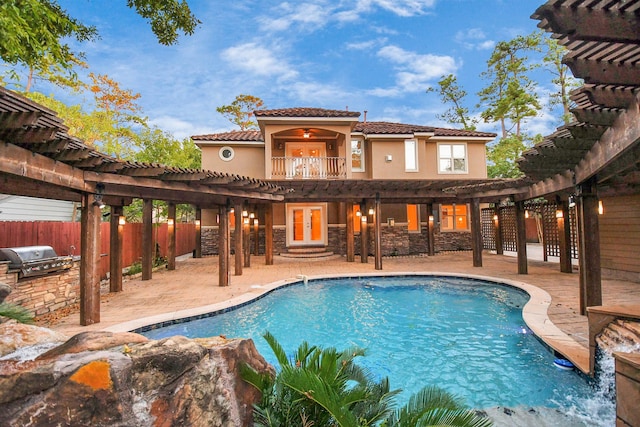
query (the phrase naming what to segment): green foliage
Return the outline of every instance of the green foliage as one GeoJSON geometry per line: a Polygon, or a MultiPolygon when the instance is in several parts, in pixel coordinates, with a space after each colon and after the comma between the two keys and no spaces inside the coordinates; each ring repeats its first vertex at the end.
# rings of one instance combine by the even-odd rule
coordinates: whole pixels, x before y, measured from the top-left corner
{"type": "Polygon", "coordinates": [[[405,407],[394,411],[394,398],[401,390],[391,390],[387,378],[376,383],[370,373],[356,364],[355,359],[366,354],[362,349],[354,348],[338,351],[332,347],[324,349],[304,342],[300,345],[290,361],[282,347],[270,333],[266,332],[264,336],[280,364],[280,369],[275,377],[267,374],[259,374],[247,365],[241,367],[242,378],[262,392],[261,402],[254,408],[254,425],[267,427],[318,426],[360,427],[371,426],[423,426],[432,425],[486,427],[491,425],[490,420],[478,416],[472,411],[466,409],[460,399],[438,388],[430,387],[413,396],[405,407]]]}
{"type": "Polygon", "coordinates": [[[559,90],[550,94],[550,106],[562,105],[563,113],[562,119],[565,125],[572,121],[573,116],[570,110],[570,102],[569,95],[571,90],[581,86],[581,81],[573,77],[567,65],[562,62],[563,56],[567,53],[567,49],[559,44],[557,39],[547,35],[544,39],[546,50],[543,60],[546,69],[554,76],[551,81],[559,90]]]}
{"type": "Polygon", "coordinates": [[[87,27],[67,14],[55,1],[47,0],[5,0],[0,3],[0,59],[11,65],[20,66],[46,74],[55,74],[68,73],[68,76],[74,77],[73,66],[77,64],[79,55],[72,52],[70,46],[63,41],[73,38],[81,42],[97,39],[97,33],[95,27],[87,27]]]}
{"type": "Polygon", "coordinates": [[[27,310],[21,306],[9,303],[4,302],[0,304],[0,317],[4,317],[15,320],[21,323],[32,324],[34,320],[34,316],[27,310]]]}
{"type": "Polygon", "coordinates": [[[522,136],[511,135],[500,139],[494,144],[487,146],[487,158],[489,165],[487,168],[489,178],[517,178],[523,175],[517,166],[516,160],[520,157],[523,151],[531,145],[526,143],[522,136]]]}
{"type": "Polygon", "coordinates": [[[127,6],[135,9],[138,14],[149,21],[152,30],[161,44],[166,45],[172,45],[176,43],[178,38],[178,31],[182,31],[186,35],[192,35],[200,22],[191,11],[186,1],[174,0],[127,0],[127,6]]]}
{"type": "MultiPolygon", "coordinates": [[[[437,91],[443,103],[452,106],[442,114],[437,115],[438,118],[454,125],[462,125],[463,129],[472,131],[476,129],[477,119],[469,116],[469,112],[468,108],[464,106],[465,99],[467,95],[466,91],[459,87],[456,76],[452,74],[450,74],[441,78],[438,82],[439,88],[437,91]]],[[[426,92],[436,92],[435,88],[429,88],[426,92]]]]}
{"type": "Polygon", "coordinates": [[[224,116],[234,124],[240,127],[240,130],[257,129],[257,124],[253,119],[253,112],[262,108],[263,106],[263,100],[256,96],[240,94],[235,99],[230,105],[224,105],[216,108],[216,111],[224,116]]]}
{"type": "Polygon", "coordinates": [[[186,138],[181,141],[173,137],[173,135],[156,127],[151,128],[144,128],[138,134],[136,139],[137,149],[132,159],[141,162],[148,162],[159,163],[163,165],[194,169],[201,169],[201,151],[190,138],[186,138]]]}

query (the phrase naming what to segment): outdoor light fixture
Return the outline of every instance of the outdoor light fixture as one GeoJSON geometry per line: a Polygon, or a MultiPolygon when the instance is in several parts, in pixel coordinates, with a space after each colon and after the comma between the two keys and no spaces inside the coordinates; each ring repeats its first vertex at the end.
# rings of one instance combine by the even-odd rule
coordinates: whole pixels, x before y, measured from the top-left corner
{"type": "Polygon", "coordinates": [[[307,139],[310,138],[310,133],[308,129],[304,129],[303,136],[303,138],[307,139]]]}
{"type": "Polygon", "coordinates": [[[247,210],[243,210],[242,212],[242,216],[244,217],[248,217],[248,212],[247,210]]]}
{"type": "Polygon", "coordinates": [[[255,218],[255,214],[254,213],[250,213],[249,216],[250,219],[254,219],[255,218]]]}
{"type": "Polygon", "coordinates": [[[256,217],[256,219],[254,219],[254,226],[257,227],[259,226],[259,221],[256,217]]]}
{"type": "Polygon", "coordinates": [[[525,218],[529,218],[529,211],[527,210],[525,210],[525,218]]]}
{"type": "Polygon", "coordinates": [[[368,212],[369,215],[373,215],[375,214],[375,210],[372,208],[370,208],[368,212]]]}
{"type": "Polygon", "coordinates": [[[244,218],[244,225],[248,225],[247,226],[249,225],[249,221],[250,221],[248,217],[246,218],[244,218]]]}
{"type": "Polygon", "coordinates": [[[601,215],[604,213],[604,210],[602,201],[600,200],[598,203],[598,214],[601,215]]]}
{"type": "Polygon", "coordinates": [[[563,218],[563,211],[561,210],[557,210],[556,213],[556,218],[559,219],[563,218]]]}
{"type": "Polygon", "coordinates": [[[357,212],[356,210],[356,215],[357,217],[361,217],[362,215],[362,214],[360,210],[358,210],[357,212]]]}
{"type": "Polygon", "coordinates": [[[169,226],[173,226],[174,224],[174,220],[171,218],[170,217],[167,221],[167,223],[169,226]]]}
{"type": "Polygon", "coordinates": [[[367,217],[366,215],[362,215],[361,218],[361,222],[363,223],[367,223],[367,217]]]}
{"type": "Polygon", "coordinates": [[[229,211],[229,213],[235,213],[235,209],[233,208],[232,207],[229,211]]]}
{"type": "Polygon", "coordinates": [[[118,224],[122,226],[124,226],[126,223],[126,217],[122,216],[120,216],[118,220],[118,224]]]}
{"type": "Polygon", "coordinates": [[[573,195],[570,195],[568,201],[569,199],[568,206],[571,208],[575,207],[576,203],[575,198],[573,195]]]}
{"type": "Polygon", "coordinates": [[[96,186],[96,193],[94,196],[93,206],[97,206],[101,209],[105,207],[105,204],[103,200],[104,184],[100,183],[99,182],[96,186]]]}
{"type": "Polygon", "coordinates": [[[493,216],[493,220],[497,222],[499,218],[497,214],[493,216]]]}
{"type": "Polygon", "coordinates": [[[434,222],[434,217],[433,215],[429,215],[428,220],[430,222],[434,222]]]}

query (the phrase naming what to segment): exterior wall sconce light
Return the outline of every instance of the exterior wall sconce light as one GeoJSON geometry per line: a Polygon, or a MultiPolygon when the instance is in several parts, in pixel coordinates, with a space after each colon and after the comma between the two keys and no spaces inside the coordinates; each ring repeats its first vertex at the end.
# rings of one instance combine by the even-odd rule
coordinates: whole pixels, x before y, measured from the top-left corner
{"type": "Polygon", "coordinates": [[[167,221],[167,223],[169,226],[173,226],[174,224],[174,220],[171,218],[170,217],[167,221]]]}
{"type": "Polygon", "coordinates": [[[243,210],[242,212],[242,216],[244,217],[248,217],[248,212],[247,210],[243,210]]]}
{"type": "Polygon", "coordinates": [[[200,228],[201,224],[201,220],[197,219],[196,218],[195,223],[196,228],[200,228]]]}
{"type": "Polygon", "coordinates": [[[575,207],[576,203],[575,198],[573,195],[570,195],[568,201],[568,206],[571,208],[575,207]]]}
{"type": "Polygon", "coordinates": [[[562,219],[563,217],[563,211],[561,210],[557,210],[556,213],[556,218],[558,219],[562,219]]]}
{"type": "Polygon", "coordinates": [[[126,223],[126,218],[124,216],[120,216],[118,219],[118,223],[120,226],[124,226],[126,223]]]}
{"type": "Polygon", "coordinates": [[[249,226],[250,221],[248,217],[246,218],[244,218],[243,222],[245,226],[249,226]]]}
{"type": "Polygon", "coordinates": [[[525,210],[525,218],[528,219],[530,215],[528,210],[525,210]]]}
{"type": "Polygon", "coordinates": [[[367,217],[366,215],[362,215],[361,218],[361,222],[363,223],[367,223],[367,217]]]}
{"type": "Polygon", "coordinates": [[[388,226],[392,227],[395,226],[395,219],[391,217],[389,217],[388,219],[387,217],[387,222],[388,226]]]}
{"type": "Polygon", "coordinates": [[[428,220],[431,223],[435,222],[434,221],[434,217],[433,215],[429,215],[428,220]]]}
{"type": "Polygon", "coordinates": [[[498,215],[494,215],[493,218],[493,220],[497,223],[499,219],[498,215]]]}
{"type": "Polygon", "coordinates": [[[598,205],[598,214],[603,216],[604,210],[603,204],[601,200],[599,200],[598,205]]]}
{"type": "Polygon", "coordinates": [[[254,213],[250,213],[249,216],[250,219],[254,219],[255,218],[255,214],[254,213]]]}
{"type": "Polygon", "coordinates": [[[101,209],[105,207],[105,204],[103,200],[104,184],[100,183],[99,182],[96,186],[96,192],[94,196],[93,206],[97,206],[101,209]]]}
{"type": "Polygon", "coordinates": [[[388,154],[389,155],[385,155],[385,162],[389,163],[390,162],[392,161],[392,155],[388,154]]]}
{"type": "Polygon", "coordinates": [[[310,133],[308,129],[304,129],[303,136],[303,138],[307,139],[310,138],[310,133]]]}
{"type": "Polygon", "coordinates": [[[281,142],[280,141],[277,145],[277,149],[280,150],[282,150],[284,147],[283,143],[281,142]]]}
{"type": "Polygon", "coordinates": [[[368,211],[369,216],[370,215],[374,215],[375,214],[375,210],[372,208],[371,207],[368,211]]]}
{"type": "Polygon", "coordinates": [[[357,212],[356,210],[356,215],[357,217],[361,217],[362,215],[362,214],[360,210],[358,210],[357,212]]]}

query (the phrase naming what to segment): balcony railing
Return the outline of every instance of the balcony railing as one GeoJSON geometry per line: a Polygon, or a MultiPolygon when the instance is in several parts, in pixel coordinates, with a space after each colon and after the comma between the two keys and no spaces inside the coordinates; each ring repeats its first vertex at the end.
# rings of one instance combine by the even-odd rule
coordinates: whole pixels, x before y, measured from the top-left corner
{"type": "Polygon", "coordinates": [[[272,168],[271,179],[333,179],[346,178],[346,159],[342,157],[272,157],[272,168]]]}

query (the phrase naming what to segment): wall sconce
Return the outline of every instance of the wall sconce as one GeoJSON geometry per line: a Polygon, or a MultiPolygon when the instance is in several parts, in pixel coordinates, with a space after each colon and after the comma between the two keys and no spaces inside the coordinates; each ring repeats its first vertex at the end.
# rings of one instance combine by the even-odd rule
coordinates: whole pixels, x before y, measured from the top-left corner
{"type": "Polygon", "coordinates": [[[367,217],[366,215],[362,215],[361,218],[361,222],[364,223],[362,224],[367,223],[367,217]]]}
{"type": "Polygon", "coordinates": [[[216,223],[219,224],[220,222],[220,215],[218,214],[216,214],[216,223]]]}
{"type": "Polygon", "coordinates": [[[499,218],[497,214],[493,216],[493,220],[497,223],[499,219],[499,218]]]}
{"type": "Polygon", "coordinates": [[[196,218],[195,223],[196,228],[200,228],[201,224],[201,220],[197,219],[196,218]]]}
{"type": "Polygon", "coordinates": [[[362,215],[362,214],[360,210],[358,210],[357,212],[356,210],[356,215],[357,217],[361,217],[362,215]]]}
{"type": "Polygon", "coordinates": [[[248,212],[247,210],[243,210],[242,213],[242,217],[248,217],[248,212]]]}
{"type": "Polygon", "coordinates": [[[556,218],[559,219],[563,218],[563,211],[561,210],[557,210],[556,213],[556,218]]]}
{"type": "Polygon", "coordinates": [[[385,162],[389,163],[390,162],[392,161],[392,155],[388,154],[389,155],[385,155],[385,162]]]}
{"type": "Polygon", "coordinates": [[[598,213],[599,215],[603,215],[604,211],[603,204],[601,200],[599,200],[598,205],[598,213]]]}
{"type": "Polygon", "coordinates": [[[284,146],[282,142],[279,142],[277,145],[277,149],[280,150],[284,149],[284,146]]]}
{"type": "Polygon", "coordinates": [[[375,210],[372,208],[371,207],[368,211],[369,216],[370,215],[374,215],[375,214],[375,210]]]}
{"type": "Polygon", "coordinates": [[[254,225],[257,229],[259,226],[259,221],[256,217],[256,219],[254,219],[254,225]]]}
{"type": "Polygon", "coordinates": [[[331,150],[333,150],[333,144],[329,143],[328,145],[328,149],[331,150]]]}
{"type": "Polygon", "coordinates": [[[568,201],[568,206],[571,208],[575,207],[576,203],[575,198],[573,195],[570,195],[568,201]]]}
{"type": "Polygon", "coordinates": [[[167,223],[169,226],[173,226],[174,224],[174,220],[171,218],[170,217],[167,221],[167,223]]]}
{"type": "Polygon", "coordinates": [[[255,212],[254,214],[253,212],[249,214],[249,218],[252,219],[256,218],[255,217],[255,212]]]}
{"type": "Polygon", "coordinates": [[[244,218],[243,222],[244,224],[244,225],[248,226],[250,222],[249,218],[244,218]]]}
{"type": "Polygon", "coordinates": [[[392,227],[395,226],[395,219],[390,217],[388,219],[387,217],[387,222],[388,226],[392,227]]]}
{"type": "Polygon", "coordinates": [[[229,213],[235,213],[235,209],[234,208],[230,208],[229,213]]]}
{"type": "Polygon", "coordinates": [[[429,215],[428,220],[431,223],[435,222],[434,221],[434,217],[433,215],[429,215]]]}
{"type": "Polygon", "coordinates": [[[118,220],[118,223],[120,226],[124,226],[126,223],[126,217],[122,216],[120,216],[118,220]]]}
{"type": "Polygon", "coordinates": [[[310,138],[310,133],[308,129],[304,129],[303,136],[303,138],[307,139],[310,138]]]}
{"type": "Polygon", "coordinates": [[[528,210],[525,210],[525,218],[528,219],[530,215],[528,210]]]}

